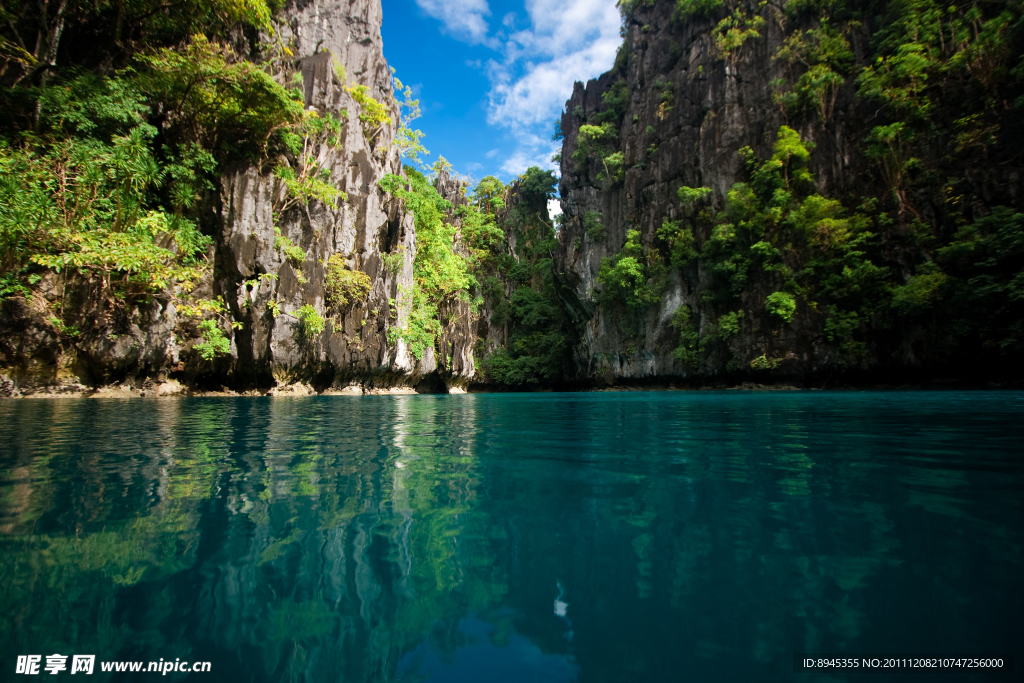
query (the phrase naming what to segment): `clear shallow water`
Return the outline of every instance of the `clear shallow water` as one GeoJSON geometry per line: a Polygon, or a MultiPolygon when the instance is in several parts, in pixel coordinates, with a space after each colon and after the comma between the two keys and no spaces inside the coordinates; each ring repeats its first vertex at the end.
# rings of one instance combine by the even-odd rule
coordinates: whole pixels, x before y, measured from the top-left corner
{"type": "MultiPolygon", "coordinates": [[[[98,660],[209,660],[213,673],[188,678],[223,681],[754,681],[1015,680],[986,672],[794,674],[793,653],[1010,653],[1020,676],[1024,662],[1024,393],[671,393],[651,393],[129,400],[0,401],[0,679],[12,680],[17,654],[95,654],[98,660]]],[[[94,680],[155,680],[154,675],[100,674],[94,680]]]]}

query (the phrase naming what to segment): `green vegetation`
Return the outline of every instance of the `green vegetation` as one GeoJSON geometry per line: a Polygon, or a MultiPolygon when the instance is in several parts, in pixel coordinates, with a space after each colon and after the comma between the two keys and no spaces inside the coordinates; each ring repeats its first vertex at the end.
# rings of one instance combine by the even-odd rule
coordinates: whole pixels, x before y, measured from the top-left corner
{"type": "Polygon", "coordinates": [[[50,308],[55,329],[65,336],[76,336],[84,323],[82,305],[66,306],[64,302],[85,300],[105,313],[96,321],[102,333],[112,334],[113,321],[150,296],[173,301],[195,336],[194,351],[206,361],[231,350],[226,329],[238,329],[222,300],[196,298],[191,292],[211,269],[206,257],[212,241],[200,228],[198,205],[201,195],[213,189],[217,168],[234,159],[264,159],[288,142],[283,137],[303,128],[301,99],[275,82],[263,69],[231,52],[226,37],[241,21],[270,32],[269,9],[261,0],[199,2],[186,1],[168,14],[159,3],[145,1],[129,4],[65,3],[48,14],[42,5],[4,4],[0,101],[0,297],[24,296],[50,308]],[[83,26],[91,27],[90,41],[109,45],[110,62],[53,67],[62,43],[81,41],[83,26]],[[62,293],[56,305],[34,294],[46,278],[58,278],[62,293]],[[31,50],[21,43],[21,36],[40,37],[31,50]]]}
{"type": "Polygon", "coordinates": [[[304,250],[282,234],[280,228],[274,226],[274,249],[280,250],[289,261],[296,267],[300,266],[306,260],[306,254],[304,250]]]}
{"type": "MultiPolygon", "coordinates": [[[[769,320],[789,325],[800,305],[828,312],[825,331],[838,344],[845,362],[858,362],[863,356],[863,344],[855,338],[865,322],[884,306],[886,270],[869,258],[866,248],[874,236],[868,216],[846,211],[840,203],[814,192],[814,179],[807,167],[811,148],[791,129],[783,125],[779,131],[771,157],[761,160],[748,147],[741,150],[750,180],[735,184],[728,192],[724,209],[717,214],[702,204],[711,192],[708,188],[680,187],[681,219],[664,222],[657,234],[667,249],[671,265],[685,270],[697,266],[711,278],[703,292],[702,314],[712,316],[717,321],[701,338],[690,323],[694,313],[685,305],[672,321],[681,334],[675,356],[694,368],[717,349],[715,341],[726,342],[740,332],[743,312],[734,306],[765,289],[769,290],[762,303],[769,320]]],[[[634,297],[634,301],[652,303],[657,299],[634,297]]]]}
{"type": "Polygon", "coordinates": [[[597,300],[608,303],[620,303],[629,308],[641,308],[658,302],[664,285],[665,267],[658,251],[644,248],[640,243],[640,233],[636,230],[630,230],[627,234],[626,242],[619,254],[603,258],[597,280],[600,285],[600,290],[595,292],[597,300]]]}
{"type": "Polygon", "coordinates": [[[395,70],[391,68],[394,92],[402,95],[402,99],[398,101],[400,112],[399,116],[401,124],[395,138],[395,144],[404,158],[416,164],[426,168],[425,163],[421,160],[420,155],[428,156],[430,152],[420,143],[424,135],[421,130],[409,128],[409,124],[421,115],[419,100],[413,99],[411,87],[405,85],[395,75],[395,70]]]}
{"type": "MultiPolygon", "coordinates": [[[[439,339],[452,322],[458,305],[467,305],[473,314],[484,303],[494,314],[481,324],[487,329],[501,329],[503,342],[495,349],[477,348],[478,367],[486,381],[517,386],[557,380],[565,375],[571,350],[570,330],[557,296],[551,257],[558,244],[546,210],[557,180],[552,172],[532,167],[514,182],[518,196],[515,209],[507,210],[511,189],[493,176],[484,177],[457,210],[440,195],[428,178],[409,166],[405,169],[411,189],[406,191],[404,178],[388,175],[379,183],[383,190],[401,197],[416,217],[417,249],[414,259],[414,287],[401,291],[395,304],[403,324],[391,328],[393,340],[403,340],[417,359],[430,347],[440,354],[439,339]],[[508,254],[506,234],[515,234],[516,254],[508,254]]],[[[443,157],[435,166],[435,172],[442,171],[443,157]]]]}
{"type": "Polygon", "coordinates": [[[679,344],[673,352],[673,356],[692,368],[696,368],[700,362],[700,336],[698,331],[692,323],[693,313],[689,305],[683,304],[677,308],[673,315],[671,324],[679,333],[679,344]]]}
{"type": "MultiPolygon", "coordinates": [[[[1019,4],[904,0],[889,3],[806,0],[736,6],[717,0],[674,0],[672,32],[689,26],[705,32],[714,60],[696,65],[692,78],[708,67],[733,70],[767,47],[761,37],[769,20],[782,32],[771,56],[782,77],[771,84],[781,128],[742,151],[743,177],[721,196],[684,173],[666,180],[679,202],[657,217],[622,213],[625,227],[594,211],[564,217],[578,254],[585,245],[607,248],[596,278],[594,297],[622,322],[652,315],[670,276],[691,292],[670,323],[680,336],[676,356],[690,367],[727,360],[738,334],[784,339],[803,332],[834,345],[841,363],[854,367],[910,329],[946,356],[1019,352],[1022,341],[1022,211],[1005,178],[1018,163],[1019,111],[1024,105],[1024,20],[1019,4]],[[824,154],[866,170],[862,183],[831,186],[835,174],[815,180],[812,147],[797,131],[813,135],[824,154]]],[[[324,160],[341,146],[350,113],[305,109],[288,48],[274,36],[270,6],[262,0],[184,0],[171,10],[154,0],[128,3],[2,3],[0,54],[0,298],[29,298],[53,333],[68,342],[112,336],[145,304],[173,305],[180,315],[179,341],[205,363],[232,351],[231,334],[256,297],[214,296],[209,285],[216,222],[210,212],[221,170],[251,163],[274,177],[274,222],[315,204],[336,210],[346,201],[324,160]],[[80,64],[64,66],[63,54],[81,55],[80,64]]],[[[577,318],[574,281],[552,267],[559,240],[545,208],[556,178],[534,167],[509,186],[490,175],[452,204],[439,195],[429,176],[411,167],[379,184],[410,207],[417,223],[412,286],[398,290],[391,341],[402,340],[418,359],[431,347],[443,367],[459,317],[492,309],[479,368],[489,380],[514,385],[554,381],[568,374],[577,318]]],[[[683,48],[670,38],[663,73],[645,73],[642,91],[627,79],[631,47],[623,45],[598,105],[577,106],[553,132],[574,144],[566,179],[611,193],[661,158],[679,126],[691,83],[674,68],[683,48]]],[[[420,113],[411,90],[392,74],[392,92],[350,83],[337,61],[333,68],[366,138],[375,146],[386,128],[400,122],[395,144],[404,158],[423,167],[423,133],[408,126],[420,113]]],[[[372,283],[337,254],[325,262],[325,311],[303,306],[296,314],[307,339],[368,294],[372,283]]],[[[659,33],[650,0],[620,0],[626,30],[647,40],[659,33]]],[[[305,250],[274,227],[274,245],[304,284],[305,250]]],[[[407,256],[401,248],[383,256],[385,272],[398,275],[407,256]]],[[[781,361],[765,353],[749,367],[770,370],[781,361]]],[[[243,295],[255,292],[255,283],[237,277],[243,295]]],[[[266,302],[270,316],[281,313],[276,299],[266,302]]]]}
{"type": "MultiPolygon", "coordinates": [[[[531,167],[518,180],[519,200],[514,210],[503,216],[500,231],[516,235],[515,256],[506,254],[489,262],[482,262],[480,273],[485,301],[494,312],[489,324],[492,329],[501,330],[505,343],[484,358],[479,364],[486,380],[499,384],[518,386],[557,382],[571,375],[572,349],[576,331],[567,317],[558,293],[560,285],[553,267],[553,253],[558,247],[556,233],[547,213],[547,202],[554,194],[557,180],[552,172],[531,167]],[[507,296],[505,286],[512,290],[507,296]]],[[[482,182],[475,192],[478,197],[489,189],[482,182]]]]}
{"type": "MultiPolygon", "coordinates": [[[[368,85],[356,85],[344,87],[360,106],[359,119],[363,126],[364,134],[368,140],[373,141],[384,127],[392,122],[390,117],[389,106],[377,100],[370,95],[368,85]]],[[[410,144],[410,148],[414,148],[414,143],[418,142],[418,138],[410,144]]]]}
{"type": "MultiPolygon", "coordinates": [[[[287,199],[274,208],[280,214],[296,204],[307,204],[312,200],[320,201],[334,209],[338,209],[338,200],[347,201],[347,195],[334,187],[331,183],[330,171],[324,167],[326,154],[338,148],[342,142],[343,122],[330,115],[322,117],[314,109],[303,112],[300,123],[291,130],[282,131],[281,138],[292,154],[295,165],[291,166],[285,158],[275,167],[274,173],[285,185],[288,191],[287,199]]],[[[344,120],[348,113],[343,109],[339,116],[344,120]]]]}
{"type": "MultiPolygon", "coordinates": [[[[382,189],[403,199],[415,217],[417,247],[414,259],[414,284],[410,291],[400,291],[397,304],[401,309],[410,311],[402,327],[391,327],[392,340],[402,339],[416,358],[421,358],[426,348],[434,346],[438,335],[446,323],[442,318],[456,301],[468,301],[470,288],[478,285],[470,270],[467,258],[456,250],[457,229],[447,218],[452,208],[452,203],[441,197],[428,178],[411,166],[406,166],[405,170],[411,190],[405,190],[405,179],[392,174],[386,176],[378,183],[382,189]]],[[[439,169],[443,158],[434,166],[439,169]]]]}
{"type": "Polygon", "coordinates": [[[664,220],[656,235],[659,239],[664,241],[668,248],[669,260],[672,265],[682,267],[694,261],[699,255],[695,247],[696,242],[695,231],[702,225],[708,225],[711,221],[711,213],[706,209],[699,209],[697,204],[711,193],[711,188],[691,188],[683,185],[677,192],[682,208],[682,216],[680,220],[664,220]]]}
{"type": "Polygon", "coordinates": [[[210,319],[201,321],[199,327],[202,337],[202,341],[193,345],[193,350],[199,353],[200,357],[207,361],[212,360],[217,356],[227,354],[230,350],[230,342],[215,320],[210,319]]]}
{"type": "Polygon", "coordinates": [[[962,342],[981,349],[994,349],[1018,353],[1024,348],[1024,215],[1006,207],[997,207],[991,214],[960,227],[949,244],[936,250],[938,267],[933,263],[922,264],[906,284],[894,290],[894,305],[908,315],[915,317],[934,313],[936,307],[941,305],[944,321],[962,342]]]}
{"type": "Polygon", "coordinates": [[[676,0],[675,9],[673,17],[678,20],[684,20],[696,17],[707,17],[711,15],[724,5],[723,0],[676,0]]]}
{"type": "Polygon", "coordinates": [[[325,286],[327,307],[337,312],[343,312],[351,305],[366,298],[370,291],[372,284],[369,277],[364,272],[350,270],[346,267],[344,257],[339,254],[334,254],[328,260],[326,267],[325,286]]]}
{"type": "MultiPolygon", "coordinates": [[[[342,143],[348,112],[319,113],[304,107],[300,90],[283,86],[271,76],[270,61],[292,53],[274,36],[270,6],[262,0],[184,0],[168,12],[166,3],[142,0],[130,3],[2,4],[4,27],[0,28],[0,233],[0,297],[30,297],[47,307],[54,331],[68,338],[79,337],[84,326],[83,306],[103,312],[97,322],[100,334],[114,334],[112,326],[135,306],[152,297],[173,302],[183,322],[178,333],[184,345],[191,339],[198,358],[209,360],[230,351],[229,331],[241,327],[224,301],[192,295],[210,275],[211,226],[203,225],[200,207],[218,187],[217,174],[228,165],[254,163],[281,183],[273,208],[275,220],[294,207],[317,202],[336,210],[348,197],[335,187],[325,161],[342,143]],[[255,41],[256,28],[270,36],[269,44],[250,43],[246,55],[235,52],[243,35],[255,41]],[[36,294],[51,281],[59,281],[59,303],[36,294]],[[65,48],[81,57],[73,67],[55,57],[65,48]],[[84,43],[102,45],[102,50],[81,50],[84,43]],[[266,63],[251,61],[259,53],[266,63]]],[[[372,142],[391,121],[392,101],[378,102],[364,85],[347,85],[345,70],[335,60],[334,73],[355,102],[364,133],[372,142]]],[[[369,290],[365,274],[328,267],[329,304],[339,311],[369,290]]],[[[300,284],[306,252],[275,228],[274,246],[296,269],[300,284]]],[[[402,127],[397,144],[408,158],[416,159],[421,133],[402,127]]],[[[419,107],[409,90],[395,78],[395,92],[406,96],[399,106],[411,121],[419,107]]],[[[306,336],[316,336],[323,320],[305,307],[298,312],[306,336]]],[[[301,85],[301,76],[285,68],[284,81],[301,85]]],[[[281,313],[276,299],[266,303],[272,316],[281,313]]]]}
{"type": "Polygon", "coordinates": [[[592,211],[587,211],[584,217],[584,227],[586,236],[593,242],[599,242],[604,240],[606,235],[605,227],[602,222],[600,213],[592,211]]]}
{"type": "Polygon", "coordinates": [[[307,340],[312,340],[321,334],[326,329],[326,320],[316,310],[311,304],[304,304],[296,313],[296,317],[300,323],[301,330],[304,338],[307,340]]]}
{"type": "MultiPolygon", "coordinates": [[[[793,66],[800,65],[804,70],[796,79],[791,89],[775,92],[775,99],[790,116],[797,116],[803,111],[809,108],[814,110],[822,122],[826,122],[831,118],[838,96],[852,65],[853,53],[848,40],[844,34],[829,25],[827,18],[823,18],[818,28],[793,32],[772,57],[793,66]]],[[[844,29],[849,31],[853,26],[849,24],[844,29]]],[[[785,82],[775,84],[778,89],[785,82]]]]}
{"type": "Polygon", "coordinates": [[[768,358],[766,354],[762,354],[762,355],[751,360],[749,367],[754,370],[772,370],[776,368],[783,359],[779,358],[768,358]]]}
{"type": "MultiPolygon", "coordinates": [[[[622,181],[624,177],[624,154],[614,149],[619,137],[618,131],[629,103],[630,94],[625,79],[619,79],[602,96],[602,110],[591,115],[588,120],[579,127],[576,142],[576,148],[572,156],[575,163],[577,172],[586,172],[591,158],[600,160],[602,170],[597,175],[597,181],[607,188],[622,181]]],[[[582,118],[583,114],[581,109],[578,113],[582,118]]]]}
{"type": "Polygon", "coordinates": [[[731,61],[735,61],[742,46],[749,40],[761,37],[759,30],[766,21],[758,14],[751,16],[741,9],[736,9],[728,16],[722,19],[717,25],[714,32],[715,47],[722,58],[731,61]]]}
{"type": "Polygon", "coordinates": [[[774,317],[786,323],[791,323],[796,310],[796,303],[794,297],[791,293],[779,291],[769,294],[765,300],[765,309],[774,317]]]}

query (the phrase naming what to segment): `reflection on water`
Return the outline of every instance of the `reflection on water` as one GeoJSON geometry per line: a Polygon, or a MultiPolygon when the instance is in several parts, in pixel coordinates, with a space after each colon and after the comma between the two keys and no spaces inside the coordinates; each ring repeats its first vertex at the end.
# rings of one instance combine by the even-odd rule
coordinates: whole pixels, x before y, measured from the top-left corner
{"type": "MultiPolygon", "coordinates": [[[[220,681],[413,681],[846,680],[843,675],[792,674],[792,652],[1013,652],[1024,667],[1024,510],[1024,393],[877,393],[791,394],[675,393],[274,398],[256,399],[7,401],[0,404],[0,666],[12,673],[17,654],[96,654],[98,660],[208,660],[220,681]]],[[[995,680],[960,671],[955,680],[995,680]]]]}

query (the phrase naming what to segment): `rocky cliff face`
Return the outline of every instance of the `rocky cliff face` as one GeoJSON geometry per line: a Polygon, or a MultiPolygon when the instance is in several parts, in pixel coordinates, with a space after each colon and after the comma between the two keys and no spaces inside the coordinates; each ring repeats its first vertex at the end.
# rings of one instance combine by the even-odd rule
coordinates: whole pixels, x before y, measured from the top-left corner
{"type": "Polygon", "coordinates": [[[251,165],[223,176],[220,200],[214,290],[230,303],[234,319],[245,323],[235,334],[229,375],[235,385],[261,385],[302,380],[324,387],[354,381],[382,385],[410,382],[435,369],[430,355],[417,362],[400,342],[388,344],[387,329],[399,323],[404,311],[391,311],[390,300],[397,300],[399,288],[411,286],[415,233],[411,215],[376,186],[386,173],[401,173],[399,153],[393,144],[399,112],[391,93],[391,75],[382,53],[380,2],[295,2],[285,8],[279,36],[297,58],[280,64],[276,77],[287,83],[300,73],[306,104],[324,116],[344,116],[343,141],[323,155],[323,166],[329,173],[330,183],[348,197],[336,210],[321,202],[299,203],[278,216],[273,215],[287,192],[282,180],[251,165]],[[367,274],[371,283],[370,294],[340,314],[327,310],[325,284],[326,264],[335,255],[341,255],[347,268],[367,274]],[[370,138],[359,121],[360,106],[344,86],[365,85],[371,98],[390,104],[392,123],[370,138]],[[309,305],[328,322],[322,334],[306,335],[298,310],[309,305]],[[288,257],[278,245],[284,238],[298,246],[307,255],[300,265],[288,257]],[[391,267],[385,267],[384,255],[396,255],[391,267]],[[267,306],[273,300],[280,311],[275,315],[267,306]]]}
{"type": "MultiPolygon", "coordinates": [[[[749,144],[764,149],[769,136],[780,124],[780,114],[772,103],[767,83],[781,75],[770,54],[783,38],[778,26],[768,26],[763,40],[746,47],[735,62],[720,60],[714,53],[711,19],[694,19],[680,25],[670,20],[674,4],[662,2],[652,7],[641,6],[628,26],[616,69],[585,85],[577,82],[560,124],[565,134],[561,163],[561,193],[565,224],[561,239],[560,266],[578,277],[578,294],[592,301],[602,260],[621,250],[629,229],[639,229],[644,245],[652,246],[662,220],[675,218],[680,211],[676,192],[680,186],[712,187],[719,202],[741,175],[741,161],[736,151],[749,144]],[[599,161],[589,159],[583,166],[574,159],[581,125],[607,107],[603,98],[619,80],[626,83],[628,101],[617,133],[624,160],[624,178],[618,183],[598,178],[603,169],[599,161]],[[671,108],[662,107],[662,92],[671,92],[671,108]],[[587,215],[602,225],[596,230],[587,230],[587,215]]],[[[680,272],[673,269],[660,303],[640,313],[642,320],[628,325],[619,324],[619,312],[607,306],[595,306],[595,312],[584,328],[582,356],[587,359],[585,376],[600,378],[678,376],[722,368],[688,368],[671,356],[679,335],[670,325],[674,310],[685,303],[699,308],[706,280],[687,282],[680,272]]],[[[844,156],[838,156],[835,177],[841,179],[844,156]]],[[[777,344],[790,348],[796,339],[780,338],[777,344]]]]}
{"type": "MultiPolygon", "coordinates": [[[[794,67],[775,55],[786,39],[820,25],[815,18],[785,15],[781,10],[745,2],[724,4],[711,15],[679,19],[674,2],[629,2],[624,42],[613,70],[586,84],[577,83],[562,116],[561,199],[565,220],[560,237],[558,269],[576,281],[576,294],[595,308],[583,329],[578,355],[583,360],[581,379],[687,378],[698,382],[736,372],[782,381],[820,376],[845,367],[835,344],[824,335],[825,310],[799,304],[791,324],[779,325],[765,313],[765,298],[778,286],[770,274],[753,274],[737,301],[739,330],[726,344],[712,345],[701,362],[685,362],[672,352],[682,343],[672,315],[683,305],[693,310],[692,329],[703,338],[716,332],[716,321],[723,311],[709,303],[719,286],[709,265],[698,260],[685,267],[669,267],[658,303],[637,309],[599,302],[601,261],[622,251],[629,230],[639,231],[641,246],[648,255],[660,252],[666,264],[668,248],[657,232],[666,221],[683,220],[685,210],[677,193],[682,186],[712,190],[700,206],[721,215],[730,187],[750,177],[738,150],[749,146],[760,159],[770,158],[779,126],[791,125],[812,149],[808,164],[818,192],[854,208],[866,198],[888,196],[876,163],[865,157],[862,144],[880,108],[857,99],[853,77],[835,90],[830,116],[791,117],[773,96],[776,84],[794,81],[794,67]],[[726,55],[715,40],[720,20],[734,10],[766,17],[757,34],[726,55]],[[622,118],[617,117],[603,153],[581,154],[581,128],[606,120],[618,99],[622,118]],[[621,173],[600,160],[612,150],[620,153],[621,173]],[[751,373],[751,361],[763,355],[771,370],[751,373]]],[[[928,362],[927,328],[903,328],[898,340],[874,338],[857,362],[857,369],[913,366],[928,362]]],[[[974,205],[980,209],[1002,203],[1019,204],[1023,192],[1015,162],[997,170],[984,163],[966,171],[974,205]]],[[[903,246],[908,229],[900,226],[880,231],[889,270],[905,281],[912,273],[903,246]]],[[[940,233],[951,230],[943,198],[922,193],[915,201],[917,217],[940,233]]],[[[847,34],[855,63],[866,61],[873,22],[868,19],[847,34]]],[[[694,235],[697,251],[709,239],[712,227],[707,221],[694,235]]]]}
{"type": "MultiPolygon", "coordinates": [[[[444,352],[440,366],[434,348],[416,358],[393,330],[403,326],[411,311],[400,292],[412,290],[416,237],[413,216],[400,201],[378,188],[378,181],[387,174],[403,174],[396,144],[400,109],[393,94],[391,73],[383,54],[381,0],[290,0],[275,18],[276,36],[258,43],[278,53],[263,57],[279,84],[301,86],[307,111],[341,120],[340,143],[308,149],[329,185],[342,192],[336,209],[321,201],[289,202],[289,189],[268,163],[247,163],[220,170],[219,188],[205,197],[202,224],[215,241],[211,250],[212,272],[195,290],[201,297],[224,299],[232,323],[229,354],[204,362],[188,347],[197,334],[196,324],[179,315],[170,299],[160,296],[117,313],[117,320],[91,304],[87,291],[74,304],[90,322],[70,344],[48,320],[44,306],[34,311],[31,299],[8,299],[0,312],[5,333],[0,340],[0,362],[7,370],[2,392],[71,391],[113,382],[146,388],[170,378],[202,389],[266,390],[276,385],[307,384],[319,390],[356,385],[369,389],[419,385],[422,390],[443,391],[473,375],[471,316],[460,309],[439,342],[444,352]],[[342,307],[330,307],[325,282],[329,263],[368,278],[369,291],[342,307]],[[364,86],[363,95],[384,104],[391,121],[381,126],[366,124],[355,90],[364,86]],[[323,319],[322,332],[304,322],[312,316],[323,319]]],[[[48,276],[40,291],[50,304],[64,296],[61,278],[48,276]]],[[[258,56],[255,42],[239,37],[237,49],[258,56]]],[[[438,178],[442,191],[453,191],[448,178],[438,178]]]]}

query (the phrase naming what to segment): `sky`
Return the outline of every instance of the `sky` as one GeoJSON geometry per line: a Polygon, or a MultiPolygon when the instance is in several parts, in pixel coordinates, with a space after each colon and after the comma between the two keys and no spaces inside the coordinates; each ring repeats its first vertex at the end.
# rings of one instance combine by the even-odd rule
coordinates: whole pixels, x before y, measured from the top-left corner
{"type": "Polygon", "coordinates": [[[558,171],[551,158],[562,144],[551,139],[555,124],[572,92],[574,82],[595,78],[612,67],[620,39],[620,16],[613,0],[382,0],[384,54],[399,79],[420,99],[422,116],[409,125],[426,133],[422,142],[432,154],[426,161],[431,164],[443,155],[459,174],[477,180],[491,174],[507,182],[533,165],[558,171]]]}

